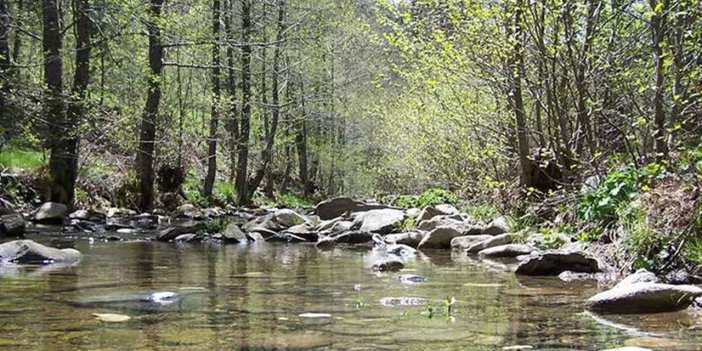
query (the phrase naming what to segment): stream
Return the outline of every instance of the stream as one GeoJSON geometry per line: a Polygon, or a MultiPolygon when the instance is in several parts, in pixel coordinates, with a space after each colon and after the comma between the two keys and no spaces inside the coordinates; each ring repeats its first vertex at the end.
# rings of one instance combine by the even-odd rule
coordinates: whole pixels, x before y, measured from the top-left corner
{"type": "Polygon", "coordinates": [[[311,244],[258,243],[247,245],[176,244],[141,241],[104,242],[66,236],[59,232],[46,230],[28,235],[28,239],[58,247],[75,247],[85,255],[82,262],[74,267],[5,267],[0,270],[0,349],[25,350],[309,350],[528,350],[595,350],[634,345],[659,350],[702,350],[701,317],[694,311],[654,315],[598,316],[583,312],[583,301],[598,291],[597,281],[563,282],[556,278],[524,278],[480,265],[461,254],[444,251],[426,252],[398,273],[377,273],[366,268],[368,250],[337,248],[331,251],[319,251],[311,244]],[[132,317],[118,324],[98,320],[92,313],[112,313],[132,317]],[[175,292],[178,297],[155,301],[143,297],[162,292],[175,292]],[[447,307],[451,296],[456,300],[449,314],[447,307]]]}

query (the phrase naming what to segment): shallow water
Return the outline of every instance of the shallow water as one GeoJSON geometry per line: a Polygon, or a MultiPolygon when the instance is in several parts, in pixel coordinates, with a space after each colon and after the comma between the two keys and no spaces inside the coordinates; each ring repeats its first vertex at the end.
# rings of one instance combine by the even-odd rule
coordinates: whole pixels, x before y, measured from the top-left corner
{"type": "Polygon", "coordinates": [[[58,267],[54,270],[19,267],[0,270],[0,349],[25,350],[308,350],[500,350],[508,346],[528,345],[537,350],[595,350],[612,347],[638,346],[661,350],[702,350],[702,317],[689,312],[643,316],[599,317],[583,312],[582,301],[599,290],[595,282],[565,283],[553,278],[527,279],[476,264],[465,257],[444,252],[429,252],[398,273],[378,274],[366,269],[368,251],[338,249],[325,253],[310,245],[261,244],[219,247],[148,242],[90,242],[86,240],[71,241],[46,234],[30,236],[33,240],[61,247],[73,246],[85,253],[83,262],[75,267],[58,267]],[[180,292],[179,299],[158,303],[140,298],[159,291],[180,292]],[[114,313],[132,317],[127,322],[109,323],[98,320],[92,313],[114,313]],[[398,278],[405,273],[423,276],[428,280],[415,283],[398,278]],[[456,304],[450,315],[446,313],[446,297],[456,297],[456,304]]]}

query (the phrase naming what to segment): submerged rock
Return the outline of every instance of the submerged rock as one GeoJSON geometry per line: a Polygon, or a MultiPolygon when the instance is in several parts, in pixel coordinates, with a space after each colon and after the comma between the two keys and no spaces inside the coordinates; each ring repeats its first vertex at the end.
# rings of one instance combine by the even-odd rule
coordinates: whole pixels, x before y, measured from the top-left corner
{"type": "Polygon", "coordinates": [[[0,244],[0,264],[7,263],[36,264],[49,264],[54,263],[71,264],[79,262],[82,256],[80,252],[74,249],[58,249],[39,244],[30,240],[18,240],[0,244]]]}
{"type": "Polygon", "coordinates": [[[690,306],[696,298],[702,296],[702,288],[691,285],[675,285],[647,282],[637,282],[617,286],[611,289],[598,294],[588,299],[587,304],[588,309],[600,313],[630,314],[639,313],[650,313],[669,312],[681,310],[690,306]]]}
{"type": "Polygon", "coordinates": [[[406,218],[404,211],[393,209],[378,209],[380,210],[375,210],[359,213],[356,217],[353,224],[353,228],[365,232],[382,234],[380,235],[388,234],[394,230],[406,218]]]}
{"type": "Polygon", "coordinates": [[[600,272],[599,264],[597,260],[581,252],[550,250],[536,254],[533,254],[520,263],[515,272],[518,275],[543,276],[556,276],[565,271],[570,271],[578,273],[593,273],[600,272]]]}
{"type": "Polygon", "coordinates": [[[22,216],[18,214],[6,214],[0,216],[0,237],[18,237],[23,236],[26,226],[25,222],[22,216]]]}
{"type": "Polygon", "coordinates": [[[378,260],[371,265],[371,268],[375,271],[382,271],[380,272],[389,271],[398,271],[404,268],[404,263],[401,259],[392,257],[389,257],[378,260]]]}
{"type": "Polygon", "coordinates": [[[66,205],[60,203],[52,202],[47,202],[42,204],[39,208],[35,210],[32,217],[33,221],[41,223],[47,223],[58,224],[62,223],[64,219],[68,213],[68,209],[66,205]]]}

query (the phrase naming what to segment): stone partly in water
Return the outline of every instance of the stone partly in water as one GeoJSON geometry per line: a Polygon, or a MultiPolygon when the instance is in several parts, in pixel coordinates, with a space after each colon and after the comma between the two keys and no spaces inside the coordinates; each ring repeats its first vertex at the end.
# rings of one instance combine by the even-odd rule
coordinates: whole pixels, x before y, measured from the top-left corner
{"type": "Polygon", "coordinates": [[[493,238],[493,235],[473,235],[463,236],[457,237],[451,240],[451,248],[454,250],[466,250],[474,244],[488,240],[493,238]]]}
{"type": "Polygon", "coordinates": [[[378,271],[382,272],[391,271],[391,272],[398,271],[404,268],[404,264],[402,260],[398,258],[391,257],[387,257],[379,260],[373,263],[371,267],[374,271],[378,271]]]}
{"type": "Polygon", "coordinates": [[[26,227],[25,222],[22,216],[18,214],[6,214],[0,216],[0,237],[20,237],[24,235],[25,227],[26,227]]]}
{"type": "Polygon", "coordinates": [[[391,233],[406,217],[404,211],[393,209],[381,209],[379,210],[373,210],[361,213],[356,216],[353,224],[353,228],[365,232],[376,233],[383,235],[391,233]]]}
{"type": "Polygon", "coordinates": [[[328,220],[336,218],[348,213],[369,211],[371,210],[386,209],[389,207],[381,204],[373,204],[365,203],[346,197],[339,197],[324,201],[318,204],[315,209],[315,214],[319,216],[321,220],[328,220]]]}
{"type": "Polygon", "coordinates": [[[489,239],[475,243],[469,247],[468,246],[467,253],[470,254],[476,254],[481,251],[489,248],[513,243],[515,236],[514,234],[507,233],[489,237],[489,239]]]}
{"type": "Polygon", "coordinates": [[[294,211],[289,209],[280,209],[273,214],[273,220],[277,223],[282,227],[287,229],[288,228],[308,222],[306,219],[294,211]]]}
{"type": "Polygon", "coordinates": [[[66,205],[59,203],[51,202],[47,202],[42,205],[34,212],[32,217],[33,221],[41,223],[50,223],[54,224],[57,223],[61,224],[68,213],[68,209],[66,205]]]}
{"type": "Polygon", "coordinates": [[[581,252],[550,250],[541,253],[533,254],[520,263],[515,272],[517,275],[542,276],[556,276],[565,271],[571,271],[577,273],[593,273],[600,272],[599,264],[597,260],[581,252]]]}
{"type": "Polygon", "coordinates": [[[54,263],[61,264],[73,264],[79,262],[82,256],[80,252],[74,249],[58,249],[42,245],[30,240],[18,240],[0,244],[0,264],[7,263],[34,264],[50,264],[54,263]]]}
{"type": "Polygon", "coordinates": [[[453,239],[461,236],[464,234],[462,232],[452,227],[445,226],[441,226],[436,228],[425,235],[421,242],[419,243],[418,248],[423,249],[446,249],[451,247],[451,243],[453,239]]]}
{"type": "Polygon", "coordinates": [[[242,243],[250,241],[250,239],[235,223],[230,223],[222,233],[223,240],[229,243],[242,243]]]}
{"type": "Polygon", "coordinates": [[[454,206],[447,204],[439,204],[441,205],[431,206],[425,207],[419,215],[418,220],[421,221],[429,220],[437,216],[442,216],[458,214],[460,212],[454,206]]]}
{"type": "Polygon", "coordinates": [[[702,288],[691,285],[674,285],[646,282],[638,282],[623,285],[619,285],[614,288],[591,297],[587,302],[588,309],[600,313],[624,314],[669,312],[681,310],[690,306],[696,298],[702,296],[702,288]]]}
{"type": "Polygon", "coordinates": [[[205,224],[201,222],[188,221],[179,224],[176,226],[164,229],[159,232],[156,237],[157,241],[167,242],[172,241],[177,237],[183,234],[192,234],[197,232],[205,227],[205,224]]]}
{"type": "Polygon", "coordinates": [[[512,258],[524,255],[528,255],[537,249],[528,245],[520,244],[507,244],[484,249],[477,254],[481,257],[498,258],[512,258]]]}
{"type": "Polygon", "coordinates": [[[385,235],[384,240],[385,242],[391,244],[401,244],[409,246],[415,248],[417,248],[419,244],[424,237],[425,233],[418,231],[411,231],[409,232],[385,235]]]}
{"type": "Polygon", "coordinates": [[[372,241],[372,234],[362,231],[350,231],[337,236],[332,239],[336,242],[334,243],[355,244],[363,244],[368,243],[372,241]]]}

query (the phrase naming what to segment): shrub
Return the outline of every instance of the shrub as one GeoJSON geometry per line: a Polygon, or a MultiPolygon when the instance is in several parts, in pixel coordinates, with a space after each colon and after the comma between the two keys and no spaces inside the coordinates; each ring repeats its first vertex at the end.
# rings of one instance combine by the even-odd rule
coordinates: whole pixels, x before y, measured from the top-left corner
{"type": "Polygon", "coordinates": [[[423,192],[423,193],[418,196],[411,196],[405,195],[397,197],[392,205],[402,208],[423,208],[429,206],[443,204],[455,204],[458,202],[458,198],[455,194],[443,189],[433,188],[423,192]]]}

